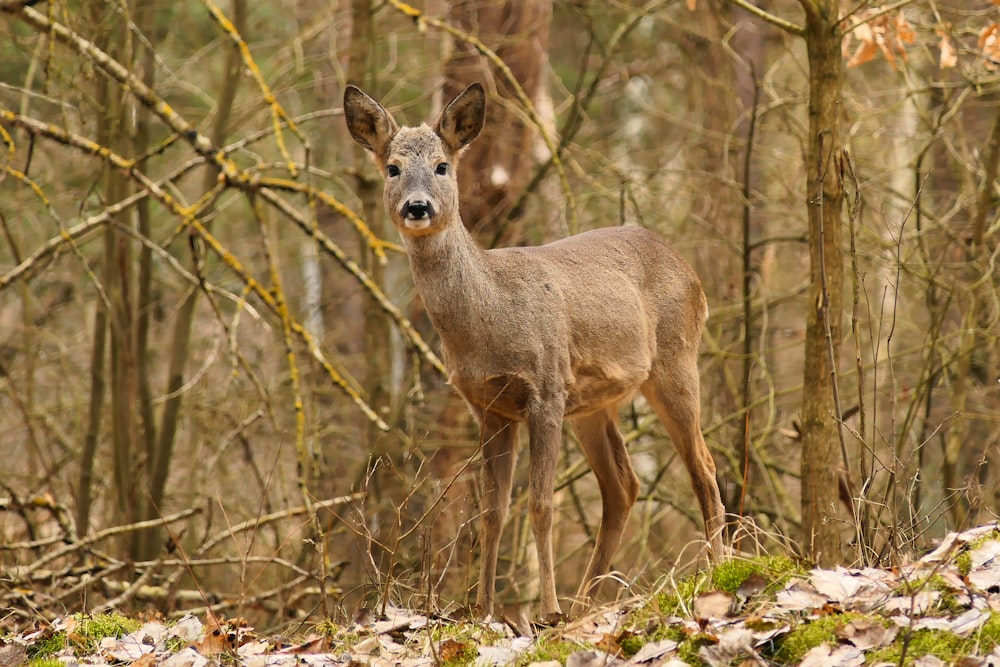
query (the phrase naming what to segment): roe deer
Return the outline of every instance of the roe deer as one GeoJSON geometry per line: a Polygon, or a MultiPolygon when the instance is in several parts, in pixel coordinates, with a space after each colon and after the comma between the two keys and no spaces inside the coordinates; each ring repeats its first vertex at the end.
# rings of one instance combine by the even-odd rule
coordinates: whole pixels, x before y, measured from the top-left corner
{"type": "Polygon", "coordinates": [[[476,244],[460,218],[455,166],[464,147],[479,135],[484,123],[485,95],[481,84],[473,84],[448,104],[433,126],[400,127],[382,106],[358,88],[347,86],[343,108],[351,136],[372,154],[385,179],[383,202],[406,247],[417,290],[441,339],[450,382],[462,394],[480,424],[483,461],[483,508],[480,531],[482,554],[476,607],[487,617],[493,613],[500,534],[509,509],[520,422],[527,422],[530,437],[529,512],[538,554],[542,615],[561,613],[554,582],[552,539],[552,503],[562,421],[568,417],[599,483],[603,513],[595,548],[578,594],[588,600],[597,578],[607,572],[640,489],[618,426],[617,404],[640,390],[663,422],[690,473],[713,554],[721,555],[724,510],[715,476],[715,464],[701,434],[697,350],[708,307],[698,278],[691,266],[658,235],[636,226],[594,230],[542,246],[484,250],[476,244]]]}

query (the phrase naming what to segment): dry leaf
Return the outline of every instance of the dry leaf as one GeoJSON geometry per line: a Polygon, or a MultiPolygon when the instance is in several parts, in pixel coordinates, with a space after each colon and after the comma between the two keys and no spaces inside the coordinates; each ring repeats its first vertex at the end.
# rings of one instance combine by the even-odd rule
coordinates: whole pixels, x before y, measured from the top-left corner
{"type": "Polygon", "coordinates": [[[222,627],[218,619],[213,616],[209,615],[207,621],[203,638],[198,642],[194,646],[198,653],[205,657],[215,656],[232,650],[233,648],[228,640],[226,632],[222,627]]]}
{"type": "Polygon", "coordinates": [[[897,40],[902,44],[914,44],[916,40],[915,32],[905,16],[904,12],[897,12],[894,22],[897,40]]]}
{"type": "Polygon", "coordinates": [[[724,633],[719,636],[717,644],[704,646],[699,649],[699,655],[705,663],[711,667],[722,667],[734,664],[738,660],[749,666],[760,667],[765,667],[766,663],[762,660],[755,650],[753,644],[754,640],[752,631],[744,628],[737,628],[724,633]]]}
{"type": "Polygon", "coordinates": [[[899,631],[899,627],[894,625],[887,628],[880,623],[862,619],[857,619],[846,624],[835,631],[836,636],[849,642],[861,651],[888,645],[894,640],[899,631]]]}
{"type": "Polygon", "coordinates": [[[980,33],[978,43],[982,55],[986,60],[986,67],[994,71],[1000,63],[1000,24],[994,23],[982,29],[980,33]]]}
{"type": "Polygon", "coordinates": [[[729,616],[735,599],[732,594],[722,591],[712,591],[699,595],[693,602],[693,609],[695,617],[701,619],[722,619],[729,616]]]}
{"type": "Polygon", "coordinates": [[[768,582],[763,575],[758,572],[754,572],[742,582],[736,592],[737,598],[747,599],[766,589],[768,582]]]}
{"type": "MultiPolygon", "coordinates": [[[[853,34],[860,42],[848,61],[847,66],[852,67],[871,61],[880,51],[893,69],[897,68],[897,56],[903,60],[907,60],[906,45],[913,45],[916,40],[915,32],[903,12],[896,12],[891,19],[889,14],[879,14],[877,9],[872,9],[859,15],[861,21],[853,30],[853,34]],[[870,20],[865,19],[870,16],[870,20]]],[[[850,40],[848,32],[844,39],[843,51],[850,40]]]]}
{"type": "Polygon", "coordinates": [[[631,658],[630,662],[635,663],[640,663],[651,662],[660,658],[676,650],[678,642],[671,640],[661,640],[648,643],[642,646],[638,652],[631,658]]]}
{"type": "Polygon", "coordinates": [[[799,667],[859,667],[864,664],[865,659],[863,653],[855,646],[844,645],[833,648],[825,643],[810,650],[804,657],[799,667]]]}
{"type": "Polygon", "coordinates": [[[438,647],[438,658],[441,663],[452,663],[463,657],[470,648],[470,644],[449,638],[441,641],[438,647]]]}
{"type": "Polygon", "coordinates": [[[129,664],[129,667],[155,667],[160,661],[156,654],[152,653],[146,653],[129,664]]]}

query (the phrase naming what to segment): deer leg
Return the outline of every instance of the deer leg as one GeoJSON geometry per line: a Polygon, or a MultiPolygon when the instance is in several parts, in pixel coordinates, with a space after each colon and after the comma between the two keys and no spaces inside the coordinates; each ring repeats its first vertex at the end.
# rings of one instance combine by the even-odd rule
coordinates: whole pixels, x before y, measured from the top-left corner
{"type": "Polygon", "coordinates": [[[518,440],[517,424],[487,412],[481,417],[481,433],[483,457],[482,492],[483,507],[480,522],[481,560],[476,607],[485,618],[493,614],[495,600],[495,584],[501,534],[509,510],[512,488],[513,472],[516,460],[518,440]]]}
{"type": "Polygon", "coordinates": [[[598,586],[597,578],[608,572],[613,557],[619,547],[629,514],[637,499],[639,491],[639,481],[634,471],[618,426],[616,405],[611,405],[593,414],[573,420],[572,425],[585,455],[598,481],[602,502],[602,518],[593,553],[578,592],[579,603],[585,605],[598,586]]]}
{"type": "Polygon", "coordinates": [[[529,494],[529,514],[538,556],[542,615],[562,612],[556,596],[552,536],[552,516],[555,475],[561,436],[562,410],[562,406],[557,410],[532,413],[528,419],[530,439],[529,494]]]}
{"type": "Polygon", "coordinates": [[[696,362],[693,357],[690,361],[676,359],[669,367],[663,362],[657,362],[649,379],[641,388],[643,394],[651,404],[670,435],[690,475],[693,488],[703,516],[712,559],[722,558],[722,536],[725,518],[725,512],[715,475],[716,466],[703,437],[700,426],[699,380],[696,362]]]}

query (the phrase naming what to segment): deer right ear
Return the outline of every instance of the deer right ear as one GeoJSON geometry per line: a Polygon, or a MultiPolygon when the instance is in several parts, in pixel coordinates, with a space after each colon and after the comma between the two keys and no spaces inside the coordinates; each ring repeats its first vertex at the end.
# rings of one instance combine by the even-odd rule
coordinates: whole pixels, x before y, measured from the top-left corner
{"type": "Polygon", "coordinates": [[[355,86],[350,85],[345,89],[343,107],[347,125],[350,132],[355,141],[378,157],[381,157],[390,140],[398,128],[393,118],[379,103],[355,86]]]}

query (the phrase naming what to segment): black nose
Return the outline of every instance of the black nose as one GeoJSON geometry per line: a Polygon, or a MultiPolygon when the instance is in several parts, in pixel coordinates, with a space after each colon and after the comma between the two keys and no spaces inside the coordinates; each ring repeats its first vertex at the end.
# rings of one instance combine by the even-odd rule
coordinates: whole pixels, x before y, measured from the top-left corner
{"type": "Polygon", "coordinates": [[[426,217],[433,216],[434,211],[430,203],[422,200],[407,201],[402,211],[404,217],[412,219],[422,219],[426,217]]]}

